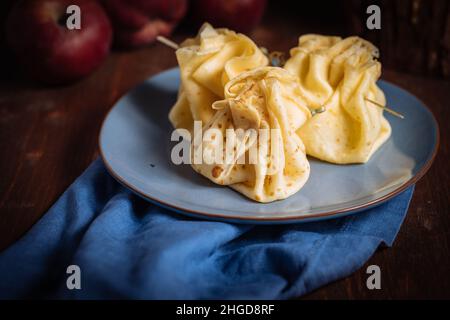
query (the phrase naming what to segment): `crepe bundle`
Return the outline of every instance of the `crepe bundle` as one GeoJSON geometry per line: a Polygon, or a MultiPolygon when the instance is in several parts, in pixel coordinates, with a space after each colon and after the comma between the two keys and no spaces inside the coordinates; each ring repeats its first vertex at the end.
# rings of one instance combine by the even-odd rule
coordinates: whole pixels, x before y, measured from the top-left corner
{"type": "MultiPolygon", "coordinates": [[[[202,151],[204,161],[197,164],[194,159],[192,167],[198,172],[217,184],[227,185],[248,197],[260,202],[267,202],[286,198],[295,193],[304,185],[309,176],[310,169],[303,144],[296,132],[311,116],[311,112],[299,100],[299,85],[297,79],[282,68],[262,67],[240,74],[225,85],[225,99],[213,102],[214,115],[203,127],[202,151]],[[220,163],[216,157],[221,148],[225,148],[222,153],[224,161],[220,163]]],[[[196,136],[192,144],[194,156],[198,150],[194,141],[200,137],[196,136]]]]}
{"type": "Polygon", "coordinates": [[[252,40],[242,34],[239,34],[227,29],[215,29],[210,25],[205,23],[200,30],[197,37],[184,41],[176,52],[181,75],[181,84],[177,102],[169,114],[169,118],[175,128],[184,128],[192,131],[194,120],[209,121],[215,112],[211,107],[213,102],[224,98],[224,87],[227,82],[241,73],[268,64],[268,59],[252,40]]]}
{"type": "Polygon", "coordinates": [[[377,61],[378,51],[371,43],[357,37],[351,37],[344,39],[338,37],[315,35],[306,35],[299,38],[299,46],[290,50],[291,57],[283,67],[299,78],[302,101],[311,109],[317,109],[323,107],[326,111],[311,118],[298,132],[305,145],[307,154],[329,162],[341,164],[367,162],[375,151],[389,138],[391,131],[390,125],[383,115],[383,109],[370,103],[367,98],[385,106],[385,98],[383,93],[376,83],[381,73],[381,64],[377,61]]]}

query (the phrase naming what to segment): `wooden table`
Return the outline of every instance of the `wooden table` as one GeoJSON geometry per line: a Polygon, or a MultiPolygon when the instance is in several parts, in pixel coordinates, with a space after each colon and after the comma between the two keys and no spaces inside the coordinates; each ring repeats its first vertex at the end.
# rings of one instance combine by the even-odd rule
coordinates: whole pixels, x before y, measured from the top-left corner
{"type": "MultiPolygon", "coordinates": [[[[0,251],[19,238],[41,217],[66,189],[98,155],[97,137],[104,116],[117,100],[132,87],[154,74],[176,65],[174,54],[170,48],[157,44],[147,48],[125,52],[114,52],[99,70],[86,79],[68,87],[50,88],[27,82],[15,75],[12,80],[3,80],[0,86],[0,149],[2,153],[0,161],[0,251]]],[[[450,298],[450,172],[449,168],[450,136],[450,82],[446,81],[403,74],[385,69],[383,78],[404,88],[416,95],[428,105],[437,117],[441,131],[441,144],[435,163],[426,175],[417,185],[407,217],[392,248],[379,249],[367,263],[380,265],[382,275],[382,289],[371,291],[366,288],[366,265],[349,277],[331,284],[312,293],[304,298],[318,299],[405,298],[450,298]]],[[[273,19],[266,19],[263,25],[255,30],[252,35],[257,43],[273,50],[287,50],[296,43],[297,35],[310,30],[294,24],[282,23],[273,19]]],[[[173,39],[179,41],[185,37],[179,32],[173,39]]]]}

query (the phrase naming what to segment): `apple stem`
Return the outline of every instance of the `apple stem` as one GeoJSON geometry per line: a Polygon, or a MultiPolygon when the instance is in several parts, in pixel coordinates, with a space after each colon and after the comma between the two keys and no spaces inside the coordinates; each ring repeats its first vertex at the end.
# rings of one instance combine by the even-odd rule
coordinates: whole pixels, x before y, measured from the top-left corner
{"type": "Polygon", "coordinates": [[[167,46],[176,50],[180,47],[179,46],[178,44],[163,36],[158,36],[157,35],[156,40],[167,46]]]}

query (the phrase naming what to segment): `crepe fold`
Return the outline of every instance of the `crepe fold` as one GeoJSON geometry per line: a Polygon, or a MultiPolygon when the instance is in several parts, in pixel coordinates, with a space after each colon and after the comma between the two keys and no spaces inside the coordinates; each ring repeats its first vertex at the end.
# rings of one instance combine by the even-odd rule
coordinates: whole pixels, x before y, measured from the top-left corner
{"type": "MultiPolygon", "coordinates": [[[[310,168],[302,141],[296,132],[311,116],[310,111],[298,100],[299,86],[296,78],[283,69],[272,67],[262,67],[240,74],[225,85],[225,99],[217,101],[212,105],[216,113],[202,128],[203,140],[201,146],[203,154],[203,163],[197,164],[193,161],[192,168],[217,184],[227,185],[254,200],[261,202],[268,202],[286,198],[295,193],[304,185],[309,176],[310,168]],[[220,161],[221,156],[224,161],[220,161]]],[[[193,142],[193,154],[195,155],[201,145],[193,142]]]]}
{"type": "Polygon", "coordinates": [[[241,73],[268,64],[268,59],[249,37],[226,29],[215,29],[209,24],[205,23],[195,38],[188,39],[182,43],[176,53],[181,75],[181,83],[177,102],[169,113],[169,118],[174,127],[192,130],[194,120],[206,122],[210,120],[215,112],[211,107],[213,102],[224,98],[224,87],[227,82],[241,73]]]}
{"type": "Polygon", "coordinates": [[[369,99],[385,106],[386,101],[384,94],[376,83],[381,73],[381,64],[376,59],[378,55],[378,49],[369,42],[357,37],[350,37],[343,39],[338,37],[309,34],[300,37],[298,46],[290,50],[291,57],[285,64],[284,68],[298,77],[300,83],[301,99],[311,109],[324,108],[325,112],[316,115],[297,131],[305,145],[307,154],[326,161],[339,164],[358,163],[366,163],[376,150],[390,137],[391,127],[383,115],[383,110],[367,100],[369,99]]]}
{"type": "Polygon", "coordinates": [[[187,129],[191,134],[191,160],[193,169],[217,184],[227,185],[248,197],[259,202],[268,202],[288,197],[299,190],[308,179],[310,170],[303,143],[296,132],[311,115],[310,110],[299,102],[299,84],[297,78],[281,68],[267,67],[268,59],[264,54],[248,37],[226,29],[214,29],[208,24],[204,24],[196,38],[186,40],[176,52],[181,74],[181,83],[178,99],[168,115],[173,127],[187,129]],[[194,130],[196,121],[201,121],[200,131],[194,130]]]}

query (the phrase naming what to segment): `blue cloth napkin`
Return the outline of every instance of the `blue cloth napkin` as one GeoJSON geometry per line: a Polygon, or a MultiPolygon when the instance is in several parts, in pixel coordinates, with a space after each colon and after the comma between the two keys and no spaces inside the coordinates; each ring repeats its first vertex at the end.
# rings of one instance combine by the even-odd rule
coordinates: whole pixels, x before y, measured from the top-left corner
{"type": "Polygon", "coordinates": [[[96,160],[86,171],[61,197],[43,218],[21,239],[0,254],[0,298],[88,298],[179,299],[281,299],[297,297],[332,281],[349,275],[365,263],[381,243],[392,244],[406,214],[414,188],[409,189],[390,201],[378,207],[356,215],[320,222],[290,225],[242,225],[193,219],[172,212],[149,203],[133,194],[114,180],[107,172],[101,160],[96,160]],[[69,290],[65,282],[70,275],[66,272],[69,265],[80,266],[81,290],[69,290]]]}

